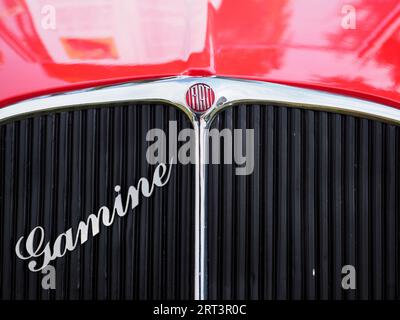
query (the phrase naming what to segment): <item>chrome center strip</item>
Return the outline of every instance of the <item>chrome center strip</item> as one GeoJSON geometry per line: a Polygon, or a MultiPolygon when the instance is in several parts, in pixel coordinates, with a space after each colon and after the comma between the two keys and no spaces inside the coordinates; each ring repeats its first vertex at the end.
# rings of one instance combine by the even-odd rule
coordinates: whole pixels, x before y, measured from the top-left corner
{"type": "Polygon", "coordinates": [[[200,205],[198,210],[199,229],[198,240],[200,248],[196,255],[198,254],[198,260],[200,271],[198,275],[199,289],[199,299],[202,300],[207,299],[207,285],[208,281],[207,274],[208,276],[207,268],[208,270],[207,259],[207,221],[206,208],[207,204],[206,191],[206,155],[208,148],[208,142],[209,138],[207,129],[207,123],[202,119],[200,119],[199,126],[199,144],[200,158],[198,162],[199,164],[199,174],[198,178],[200,191],[199,193],[200,199],[200,205]]]}
{"type": "Polygon", "coordinates": [[[205,261],[201,259],[201,252],[203,248],[202,234],[201,232],[203,227],[201,223],[202,217],[201,218],[202,210],[201,212],[202,204],[202,192],[201,172],[202,166],[200,165],[201,157],[201,152],[200,147],[202,143],[201,141],[200,124],[199,120],[195,120],[193,124],[195,132],[195,141],[196,145],[195,148],[196,152],[195,177],[195,222],[195,255],[194,278],[194,296],[195,300],[203,300],[205,296],[204,295],[205,281],[203,280],[204,270],[205,261]]]}
{"type": "Polygon", "coordinates": [[[176,77],[150,81],[136,82],[49,95],[23,101],[0,109],[0,123],[38,114],[102,105],[107,106],[111,103],[122,102],[156,102],[170,104],[183,111],[189,118],[193,125],[196,135],[196,159],[195,170],[196,174],[195,217],[195,241],[194,296],[196,300],[202,300],[207,298],[207,252],[206,229],[207,225],[206,204],[206,168],[205,159],[208,148],[208,137],[205,129],[209,128],[216,114],[225,108],[240,103],[271,103],[289,106],[354,115],[400,125],[400,110],[392,107],[355,98],[313,90],[265,82],[215,77],[176,77]],[[197,83],[205,83],[215,91],[215,103],[208,111],[202,114],[195,114],[187,105],[185,98],[186,92],[190,86],[197,83]]]}

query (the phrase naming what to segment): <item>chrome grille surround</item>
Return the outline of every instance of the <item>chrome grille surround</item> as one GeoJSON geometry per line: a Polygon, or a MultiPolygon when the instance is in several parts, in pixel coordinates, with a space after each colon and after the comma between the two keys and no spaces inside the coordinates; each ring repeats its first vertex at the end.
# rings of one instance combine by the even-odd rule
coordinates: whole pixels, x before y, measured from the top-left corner
{"type": "Polygon", "coordinates": [[[87,107],[85,106],[121,102],[141,102],[164,103],[172,105],[184,112],[193,124],[196,135],[196,160],[195,239],[195,290],[194,294],[195,298],[201,300],[207,298],[207,272],[206,211],[206,170],[205,159],[208,148],[208,138],[207,131],[217,113],[226,108],[234,105],[255,103],[280,105],[352,115],[385,122],[400,126],[400,110],[389,106],[346,96],[266,82],[228,78],[218,77],[185,77],[184,76],[147,81],[133,82],[117,85],[99,87],[39,97],[23,101],[0,109],[0,124],[5,122],[38,114],[87,107]],[[205,83],[215,91],[215,103],[207,112],[201,115],[194,114],[186,104],[185,95],[188,88],[198,82],[205,83]]]}

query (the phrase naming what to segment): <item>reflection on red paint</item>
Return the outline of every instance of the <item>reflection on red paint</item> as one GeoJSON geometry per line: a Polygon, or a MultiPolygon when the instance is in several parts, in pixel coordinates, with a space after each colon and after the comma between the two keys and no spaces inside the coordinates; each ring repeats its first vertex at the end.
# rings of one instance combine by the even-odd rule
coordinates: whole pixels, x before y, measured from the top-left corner
{"type": "Polygon", "coordinates": [[[118,57],[117,51],[114,42],[112,38],[94,39],[76,39],[60,38],[61,41],[70,59],[86,60],[97,59],[117,59],[118,57]]]}
{"type": "Polygon", "coordinates": [[[4,59],[0,63],[0,106],[32,96],[73,89],[139,79],[183,75],[210,76],[214,75],[271,81],[338,92],[366,98],[400,107],[400,5],[397,0],[358,0],[351,3],[357,10],[357,29],[347,31],[341,27],[342,7],[348,4],[348,0],[274,0],[258,1],[200,0],[196,1],[176,0],[121,1],[95,0],[89,2],[58,0],[0,0],[0,51],[4,59]],[[43,4],[55,6],[57,14],[57,26],[55,30],[42,30],[41,25],[42,15],[40,9],[43,4]]]}

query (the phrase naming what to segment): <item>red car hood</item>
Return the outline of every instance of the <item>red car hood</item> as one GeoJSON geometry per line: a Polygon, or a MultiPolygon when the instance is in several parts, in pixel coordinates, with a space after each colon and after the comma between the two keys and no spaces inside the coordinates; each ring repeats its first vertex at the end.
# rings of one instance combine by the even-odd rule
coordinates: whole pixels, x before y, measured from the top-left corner
{"type": "Polygon", "coordinates": [[[365,98],[400,108],[400,3],[396,0],[334,0],[330,1],[312,0],[276,0],[260,1],[200,0],[196,1],[176,0],[117,1],[111,0],[86,1],[12,0],[0,0],[0,102],[2,106],[30,97],[54,92],[148,78],[182,75],[213,75],[262,80],[322,89],[365,98]],[[344,28],[348,13],[346,5],[351,5],[355,10],[355,29],[344,28]]]}

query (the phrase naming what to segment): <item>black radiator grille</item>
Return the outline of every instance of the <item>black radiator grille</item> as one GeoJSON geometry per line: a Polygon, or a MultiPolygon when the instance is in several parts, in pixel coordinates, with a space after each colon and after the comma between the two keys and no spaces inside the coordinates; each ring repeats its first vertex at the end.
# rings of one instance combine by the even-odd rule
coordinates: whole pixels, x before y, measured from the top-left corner
{"type": "Polygon", "coordinates": [[[232,165],[209,165],[207,175],[208,223],[208,298],[215,299],[396,299],[400,296],[399,252],[400,179],[400,129],[395,126],[365,119],[319,111],[264,105],[241,105],[221,111],[211,127],[220,129],[255,128],[255,161],[254,174],[247,176],[236,176],[232,165]],[[348,264],[356,268],[356,290],[343,290],[341,268],[348,264]]]}
{"type": "Polygon", "coordinates": [[[111,208],[115,197],[114,185],[121,185],[121,194],[125,194],[129,186],[136,185],[140,177],[152,178],[155,166],[148,165],[145,154],[147,148],[146,135],[148,129],[159,128],[168,133],[168,121],[178,121],[178,130],[192,126],[183,113],[172,107],[164,105],[139,105],[123,104],[37,116],[0,125],[0,298],[7,299],[193,299],[194,242],[194,165],[173,165],[170,179],[167,185],[157,189],[149,199],[140,195],[139,206],[124,217],[116,219],[110,228],[101,227],[99,234],[63,257],[51,262],[56,271],[56,290],[43,290],[41,286],[43,274],[28,271],[28,262],[17,258],[14,249],[17,239],[28,234],[37,225],[43,226],[49,239],[54,243],[55,237],[86,218],[104,205],[111,208]],[[183,189],[186,196],[180,196],[183,189]]]}

